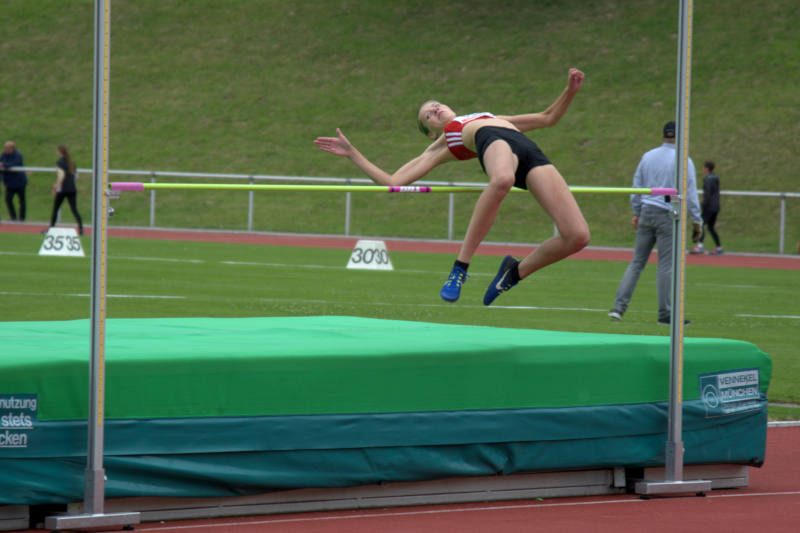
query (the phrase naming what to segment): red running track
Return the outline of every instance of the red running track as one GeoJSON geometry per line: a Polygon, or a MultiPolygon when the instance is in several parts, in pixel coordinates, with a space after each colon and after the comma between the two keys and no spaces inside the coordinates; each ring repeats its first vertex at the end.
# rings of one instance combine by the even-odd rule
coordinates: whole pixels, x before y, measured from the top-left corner
{"type": "MultiPolygon", "coordinates": [[[[334,236],[312,236],[240,232],[133,228],[109,228],[109,237],[124,238],[135,238],[268,245],[347,249],[353,249],[359,238],[334,236]]],[[[686,264],[691,265],[800,270],[800,256],[760,254],[727,254],[718,256],[704,255],[687,255],[686,264]]],[[[408,251],[458,254],[460,243],[449,241],[383,239],[389,251],[408,251]]],[[[591,247],[572,255],[569,259],[622,261],[631,261],[633,249],[604,249],[591,247]]],[[[483,243],[478,250],[479,255],[503,256],[507,254],[525,256],[535,247],[515,244],[497,244],[483,243]]],[[[2,224],[0,228],[0,233],[39,233],[45,228],[41,225],[27,224],[2,224]]],[[[656,252],[650,256],[650,262],[656,262],[656,252]]],[[[92,231],[87,228],[87,237],[92,231]]]]}
{"type": "Polygon", "coordinates": [[[149,533],[339,533],[565,533],[626,533],[630,532],[667,533],[697,532],[710,533],[756,532],[761,533],[797,533],[800,529],[800,463],[796,455],[800,441],[800,427],[768,428],[766,461],[762,468],[750,468],[750,487],[712,491],[702,498],[694,495],[659,497],[643,500],[635,495],[623,495],[581,498],[565,498],[468,504],[401,507],[388,509],[323,512],[145,523],[136,526],[137,530],[149,533]]]}

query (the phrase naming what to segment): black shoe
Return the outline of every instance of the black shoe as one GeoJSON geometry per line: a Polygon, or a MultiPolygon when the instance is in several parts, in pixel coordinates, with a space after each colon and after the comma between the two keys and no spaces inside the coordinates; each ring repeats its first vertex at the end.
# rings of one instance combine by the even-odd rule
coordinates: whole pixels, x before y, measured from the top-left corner
{"type": "MultiPolygon", "coordinates": [[[[671,317],[669,317],[665,319],[660,319],[658,320],[658,324],[666,325],[670,325],[671,321],[671,317]]],[[[692,322],[688,319],[684,319],[684,325],[688,325],[692,322]]]]}
{"type": "Polygon", "coordinates": [[[489,285],[485,293],[483,301],[484,305],[488,306],[502,293],[507,291],[519,282],[512,279],[512,269],[516,269],[519,262],[512,255],[506,255],[502,262],[496,276],[489,285]]]}

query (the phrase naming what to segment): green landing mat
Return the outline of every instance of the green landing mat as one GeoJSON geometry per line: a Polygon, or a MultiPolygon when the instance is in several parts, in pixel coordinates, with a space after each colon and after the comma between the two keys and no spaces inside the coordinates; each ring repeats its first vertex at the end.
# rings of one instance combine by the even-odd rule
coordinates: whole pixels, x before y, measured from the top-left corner
{"type": "MultiPolygon", "coordinates": [[[[664,465],[670,354],[668,337],[573,333],[451,325],[343,317],[219,319],[110,319],[106,321],[105,428],[106,497],[222,497],[307,487],[339,487],[378,483],[535,472],[664,465]]],[[[81,500],[87,451],[88,381],[90,322],[64,321],[0,323],[0,504],[51,504],[81,500]]],[[[765,458],[767,394],[771,370],[770,358],[749,342],[692,338],[684,340],[683,429],[686,464],[761,464],[765,458]]]]}
{"type": "MultiPolygon", "coordinates": [[[[662,402],[669,398],[669,337],[541,331],[331,316],[306,317],[230,318],[110,319],[106,320],[106,418],[122,419],[341,414],[567,407],[662,402]]],[[[0,322],[0,399],[9,395],[36,395],[39,421],[77,420],[87,418],[90,321],[0,322]]],[[[684,400],[700,399],[700,375],[743,369],[759,369],[761,392],[768,390],[771,359],[750,343],[725,339],[686,338],[684,350],[684,400]]]]}

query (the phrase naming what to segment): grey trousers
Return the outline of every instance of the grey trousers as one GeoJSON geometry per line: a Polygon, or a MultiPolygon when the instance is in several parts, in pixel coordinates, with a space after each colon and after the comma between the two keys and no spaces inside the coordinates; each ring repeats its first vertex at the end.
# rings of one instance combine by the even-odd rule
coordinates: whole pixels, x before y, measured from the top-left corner
{"type": "Polygon", "coordinates": [[[673,221],[670,211],[655,207],[643,206],[639,219],[633,259],[627,268],[616,292],[614,309],[622,313],[626,311],[641,273],[645,267],[654,245],[658,248],[657,284],[658,312],[658,320],[664,320],[669,319],[671,312],[671,281],[672,271],[673,221]]]}

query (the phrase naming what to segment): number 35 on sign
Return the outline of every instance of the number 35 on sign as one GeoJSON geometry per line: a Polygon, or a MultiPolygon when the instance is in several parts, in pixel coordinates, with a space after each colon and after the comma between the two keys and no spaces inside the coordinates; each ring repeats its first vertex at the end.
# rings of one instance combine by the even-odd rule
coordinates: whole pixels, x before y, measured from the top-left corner
{"type": "Polygon", "coordinates": [[[384,241],[363,240],[359,240],[356,244],[352,252],[346,268],[351,269],[391,270],[394,270],[387,250],[384,241]]]}
{"type": "Polygon", "coordinates": [[[85,257],[79,236],[74,228],[64,228],[50,227],[39,250],[39,255],[85,257]]]}

